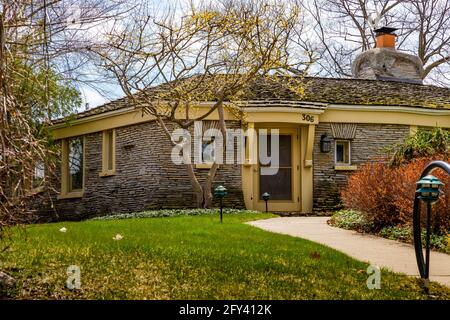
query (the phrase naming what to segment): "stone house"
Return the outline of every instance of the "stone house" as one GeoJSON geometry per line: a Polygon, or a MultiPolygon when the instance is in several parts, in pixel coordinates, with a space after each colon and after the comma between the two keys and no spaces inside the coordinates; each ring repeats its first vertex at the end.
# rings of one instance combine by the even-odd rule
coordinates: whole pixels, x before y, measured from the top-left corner
{"type": "MultiPolygon", "coordinates": [[[[339,191],[345,184],[348,176],[363,163],[379,155],[385,147],[400,142],[419,127],[438,127],[450,128],[450,89],[422,84],[423,68],[418,58],[396,50],[393,30],[383,28],[377,31],[377,47],[360,54],[353,63],[353,79],[341,79],[310,77],[305,78],[305,94],[301,100],[295,100],[278,92],[265,83],[256,84],[246,103],[247,126],[256,130],[275,128],[280,129],[280,168],[276,176],[266,179],[260,175],[259,162],[247,149],[255,143],[250,136],[246,139],[246,156],[244,164],[220,164],[215,184],[224,184],[229,192],[224,204],[230,207],[263,210],[265,206],[260,194],[267,191],[273,196],[270,202],[270,211],[317,213],[333,211],[339,206],[339,191]]],[[[78,114],[69,126],[64,120],[56,121],[52,127],[55,138],[62,147],[60,168],[52,184],[59,192],[38,202],[40,214],[48,219],[81,219],[97,215],[160,208],[193,207],[194,195],[184,165],[174,165],[171,160],[171,146],[154,119],[127,105],[126,99],[120,99],[78,114]]],[[[230,114],[226,114],[228,128],[241,128],[241,123],[230,114]]],[[[209,168],[208,163],[195,166],[198,175],[204,176],[209,168]]],[[[218,120],[218,115],[213,113],[206,120],[218,120]]]]}

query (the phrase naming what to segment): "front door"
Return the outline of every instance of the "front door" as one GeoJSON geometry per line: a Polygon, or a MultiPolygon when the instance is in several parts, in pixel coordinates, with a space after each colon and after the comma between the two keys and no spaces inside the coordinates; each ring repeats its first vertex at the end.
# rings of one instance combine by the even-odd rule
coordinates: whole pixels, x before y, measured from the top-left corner
{"type": "MultiPolygon", "coordinates": [[[[272,167],[276,173],[272,175],[266,175],[264,171],[264,167],[269,167],[270,164],[262,164],[259,158],[254,180],[254,185],[257,192],[254,195],[254,207],[258,210],[265,211],[265,203],[261,195],[267,191],[270,195],[270,199],[268,203],[269,211],[300,211],[299,194],[300,175],[299,166],[298,129],[280,129],[279,142],[279,164],[275,167],[272,163],[272,167]]],[[[268,135],[267,142],[268,155],[272,154],[271,138],[268,135]]]]}

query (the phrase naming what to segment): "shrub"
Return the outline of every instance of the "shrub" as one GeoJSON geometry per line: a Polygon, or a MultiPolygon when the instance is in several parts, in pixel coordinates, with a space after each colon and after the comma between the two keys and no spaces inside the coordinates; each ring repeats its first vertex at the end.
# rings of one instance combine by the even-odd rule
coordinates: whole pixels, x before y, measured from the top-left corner
{"type": "MultiPolygon", "coordinates": [[[[391,227],[386,227],[380,230],[379,235],[385,238],[393,240],[399,240],[411,243],[413,243],[413,231],[411,226],[389,226],[391,227]]],[[[431,233],[430,238],[430,247],[441,252],[450,253],[449,241],[448,236],[431,233]]],[[[421,235],[422,240],[422,244],[425,248],[426,238],[426,233],[424,229],[421,235]]]]}
{"type": "MultiPolygon", "coordinates": [[[[450,253],[446,237],[445,235],[437,234],[432,233],[430,236],[430,246],[432,249],[436,249],[443,252],[450,253]]],[[[421,235],[422,239],[422,243],[424,247],[425,246],[426,236],[426,234],[424,230],[421,235]]]]}
{"type": "Polygon", "coordinates": [[[390,226],[388,227],[384,227],[384,228],[380,230],[380,236],[393,240],[411,241],[413,238],[412,228],[408,226],[390,226]]]}
{"type": "MultiPolygon", "coordinates": [[[[400,221],[403,223],[412,222],[413,204],[416,187],[416,182],[420,177],[420,175],[425,167],[431,160],[427,158],[420,158],[393,170],[400,176],[398,192],[394,195],[394,206],[399,209],[400,221]]],[[[432,173],[437,177],[445,184],[442,193],[438,202],[433,205],[432,222],[432,229],[435,234],[445,234],[450,228],[450,176],[441,170],[436,170],[432,173]]],[[[425,216],[426,210],[425,205],[422,205],[422,215],[421,220],[425,222],[425,216]]]]}
{"type": "Polygon", "coordinates": [[[450,152],[449,145],[450,147],[450,132],[449,130],[437,127],[438,128],[428,129],[419,128],[415,134],[406,138],[404,142],[395,145],[387,149],[387,151],[392,154],[390,162],[391,166],[399,166],[405,163],[408,163],[414,159],[432,157],[439,154],[448,156],[450,152]]]}
{"type": "Polygon", "coordinates": [[[359,212],[354,210],[340,210],[333,215],[330,220],[330,224],[340,228],[351,230],[364,231],[371,231],[372,227],[366,220],[363,215],[359,212]]]}
{"type": "Polygon", "coordinates": [[[446,248],[446,252],[450,253],[450,233],[449,233],[446,238],[447,247],[446,248]]]}
{"type": "Polygon", "coordinates": [[[394,198],[395,188],[393,182],[395,178],[392,171],[386,163],[372,163],[364,164],[354,175],[350,176],[346,188],[341,192],[341,197],[345,207],[349,209],[353,209],[361,212],[365,218],[375,229],[371,231],[377,231],[386,226],[395,225],[400,223],[400,219],[398,211],[394,204],[394,198]]]}
{"type": "MultiPolygon", "coordinates": [[[[413,204],[415,195],[416,183],[424,168],[432,159],[428,158],[421,158],[397,167],[391,167],[386,163],[381,162],[364,164],[356,173],[349,177],[347,185],[341,194],[342,199],[345,207],[349,209],[353,209],[361,212],[374,229],[371,231],[379,231],[384,227],[400,225],[407,225],[412,223],[413,204]]],[[[440,170],[437,170],[432,173],[437,176],[445,185],[443,189],[444,191],[439,200],[433,207],[432,225],[434,233],[443,234],[450,230],[450,178],[440,170]]],[[[423,208],[422,213],[426,213],[423,208]]]]}
{"type": "MultiPolygon", "coordinates": [[[[207,215],[218,214],[218,209],[163,209],[161,210],[151,210],[147,211],[137,212],[118,214],[114,214],[105,216],[101,216],[90,219],[93,220],[117,220],[121,219],[144,218],[169,217],[181,216],[186,215],[190,216],[201,215],[207,215]]],[[[224,208],[223,211],[224,214],[229,214],[252,213],[262,213],[258,211],[224,208]]]]}

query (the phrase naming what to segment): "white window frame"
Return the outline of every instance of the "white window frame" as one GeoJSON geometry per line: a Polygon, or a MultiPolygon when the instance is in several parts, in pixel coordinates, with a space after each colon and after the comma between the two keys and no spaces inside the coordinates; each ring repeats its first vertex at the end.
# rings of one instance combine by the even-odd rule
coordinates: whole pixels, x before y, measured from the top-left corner
{"type": "MultiPolygon", "coordinates": [[[[335,140],[334,151],[334,161],[336,166],[350,166],[352,162],[351,141],[352,140],[341,139],[337,139],[335,140]],[[337,144],[342,142],[347,143],[348,143],[348,162],[338,162],[337,159],[337,144]]],[[[344,151],[345,153],[345,149],[344,147],[344,151]]]]}

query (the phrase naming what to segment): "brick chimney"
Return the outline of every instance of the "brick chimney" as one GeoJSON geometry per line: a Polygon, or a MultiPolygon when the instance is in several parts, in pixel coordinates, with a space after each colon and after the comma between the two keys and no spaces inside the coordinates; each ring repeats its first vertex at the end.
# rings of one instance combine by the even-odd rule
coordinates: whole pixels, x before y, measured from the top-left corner
{"type": "Polygon", "coordinates": [[[355,78],[404,82],[421,84],[423,76],[423,66],[421,60],[416,56],[412,55],[396,50],[395,45],[397,35],[394,33],[397,29],[389,27],[382,27],[374,30],[376,34],[376,47],[361,53],[357,56],[352,65],[352,73],[355,78]]]}
{"type": "Polygon", "coordinates": [[[394,33],[397,29],[395,28],[383,27],[374,30],[376,34],[376,48],[388,48],[395,49],[396,34],[394,33]]]}

